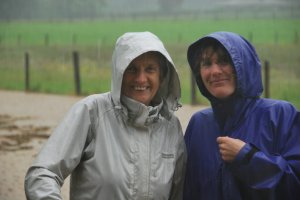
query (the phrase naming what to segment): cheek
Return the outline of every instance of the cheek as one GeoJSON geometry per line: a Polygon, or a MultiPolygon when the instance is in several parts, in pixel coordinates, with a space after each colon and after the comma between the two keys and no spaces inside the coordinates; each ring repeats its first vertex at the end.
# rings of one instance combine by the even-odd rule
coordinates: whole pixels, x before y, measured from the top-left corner
{"type": "Polygon", "coordinates": [[[160,81],[161,83],[163,81],[165,77],[161,77],[160,74],[156,74],[154,77],[153,75],[151,79],[152,81],[156,86],[157,84],[159,88],[160,85],[160,81]]]}
{"type": "Polygon", "coordinates": [[[231,78],[232,82],[232,84],[235,88],[236,86],[237,81],[236,78],[236,74],[234,70],[232,69],[230,70],[229,70],[228,74],[230,74],[230,75],[232,79],[231,78]]]}
{"type": "Polygon", "coordinates": [[[121,90],[122,95],[124,92],[126,92],[126,88],[128,84],[128,77],[124,76],[122,81],[121,90]]]}
{"type": "Polygon", "coordinates": [[[155,82],[155,88],[156,92],[157,92],[160,86],[160,79],[157,79],[155,82]]]}
{"type": "Polygon", "coordinates": [[[203,82],[205,83],[205,80],[207,76],[207,72],[205,70],[201,70],[200,69],[199,74],[203,82]]]}

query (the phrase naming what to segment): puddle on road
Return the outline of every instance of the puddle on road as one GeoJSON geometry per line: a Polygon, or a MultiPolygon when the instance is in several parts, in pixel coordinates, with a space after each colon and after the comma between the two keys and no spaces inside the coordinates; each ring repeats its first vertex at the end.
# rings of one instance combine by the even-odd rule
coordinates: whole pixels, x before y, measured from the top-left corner
{"type": "Polygon", "coordinates": [[[22,120],[28,120],[31,118],[29,117],[15,117],[8,115],[0,115],[0,132],[2,132],[0,135],[0,151],[15,151],[22,150],[31,149],[34,147],[30,145],[30,141],[34,139],[46,139],[50,136],[46,132],[51,128],[47,126],[22,125],[22,126],[16,124],[17,121],[22,120]]]}

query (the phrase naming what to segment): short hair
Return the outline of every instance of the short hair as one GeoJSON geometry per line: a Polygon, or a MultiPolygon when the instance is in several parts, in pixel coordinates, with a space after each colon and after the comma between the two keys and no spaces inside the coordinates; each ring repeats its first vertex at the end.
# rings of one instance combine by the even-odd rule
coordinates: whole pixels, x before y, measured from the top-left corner
{"type": "Polygon", "coordinates": [[[211,58],[211,57],[215,52],[217,55],[218,59],[222,61],[231,64],[233,67],[233,63],[231,58],[228,52],[222,44],[215,39],[209,38],[205,39],[198,48],[195,55],[197,55],[196,60],[195,66],[193,67],[200,67],[201,65],[201,61],[204,59],[211,58]]]}
{"type": "Polygon", "coordinates": [[[150,53],[157,56],[159,60],[160,72],[160,80],[162,81],[163,78],[167,75],[168,71],[168,67],[169,63],[167,59],[164,55],[157,51],[150,51],[145,53],[150,53]]]}

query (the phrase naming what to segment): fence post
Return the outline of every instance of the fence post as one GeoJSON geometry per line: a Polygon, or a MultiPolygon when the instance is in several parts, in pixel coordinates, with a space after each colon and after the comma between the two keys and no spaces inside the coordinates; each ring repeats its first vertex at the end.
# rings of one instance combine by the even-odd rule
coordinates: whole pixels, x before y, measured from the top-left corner
{"type": "Polygon", "coordinates": [[[79,63],[79,55],[77,51],[73,51],[73,56],[74,72],[75,88],[76,95],[80,95],[81,94],[80,83],[80,78],[79,63]]]}
{"type": "Polygon", "coordinates": [[[265,87],[265,98],[269,98],[270,96],[270,92],[269,92],[270,90],[269,85],[270,87],[269,83],[270,73],[269,74],[270,69],[269,65],[269,61],[266,60],[265,63],[264,67],[265,73],[264,71],[265,77],[265,85],[264,83],[265,87]]]}
{"type": "Polygon", "coordinates": [[[77,36],[78,35],[74,34],[72,36],[72,44],[74,47],[77,43],[77,36]]]}
{"type": "Polygon", "coordinates": [[[17,45],[20,46],[21,44],[22,37],[19,33],[17,36],[17,45]]]}
{"type": "Polygon", "coordinates": [[[179,43],[182,41],[182,36],[179,32],[178,37],[177,39],[179,43]]]}
{"type": "Polygon", "coordinates": [[[252,42],[253,42],[253,33],[251,32],[249,32],[249,36],[247,37],[249,37],[249,41],[252,42]]]}
{"type": "Polygon", "coordinates": [[[196,89],[196,82],[194,78],[192,70],[191,71],[191,103],[192,105],[196,105],[197,104],[196,89]]]}
{"type": "Polygon", "coordinates": [[[25,54],[25,66],[24,64],[25,70],[25,91],[29,91],[30,90],[30,86],[29,71],[29,55],[27,51],[25,54]]]}
{"type": "Polygon", "coordinates": [[[45,46],[49,46],[49,34],[47,33],[46,32],[44,40],[45,46]]]}
{"type": "Polygon", "coordinates": [[[279,35],[277,31],[275,31],[274,39],[275,43],[276,44],[277,44],[279,39],[279,35]]]}

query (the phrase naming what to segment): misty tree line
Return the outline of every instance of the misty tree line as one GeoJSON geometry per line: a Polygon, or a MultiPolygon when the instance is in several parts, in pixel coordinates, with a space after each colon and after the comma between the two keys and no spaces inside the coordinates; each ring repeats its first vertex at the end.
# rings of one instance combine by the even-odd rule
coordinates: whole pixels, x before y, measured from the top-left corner
{"type": "MultiPolygon", "coordinates": [[[[140,11],[137,5],[142,3],[143,1],[139,0],[125,0],[121,1],[117,0],[0,0],[0,20],[15,20],[24,19],[29,20],[34,19],[49,20],[66,19],[64,20],[73,19],[95,19],[103,16],[108,13],[113,13],[116,6],[121,3],[126,4],[130,4],[133,10],[140,11]]],[[[179,6],[184,0],[158,0],[156,2],[158,7],[162,10],[170,10],[179,6]]],[[[145,1],[144,0],[144,4],[148,2],[149,5],[153,5],[156,4],[150,1],[145,1]]]]}
{"type": "Polygon", "coordinates": [[[234,15],[239,16],[248,15],[251,17],[260,15],[265,16],[285,16],[293,18],[300,18],[300,0],[269,0],[267,4],[261,4],[265,0],[257,0],[249,5],[243,0],[233,0],[234,4],[227,0],[0,0],[0,20],[4,21],[21,20],[51,20],[55,21],[60,20],[69,20],[86,19],[90,20],[104,18],[117,19],[121,17],[126,17],[135,18],[141,16],[151,17],[168,16],[174,17],[183,16],[189,16],[196,17],[200,15],[205,16],[212,15],[218,18],[219,14],[221,19],[225,15],[230,16],[234,15]]]}
{"type": "Polygon", "coordinates": [[[79,0],[19,0],[1,0],[0,14],[0,18],[5,20],[24,19],[54,19],[64,18],[66,19],[74,17],[72,16],[83,17],[93,17],[105,6],[106,0],[83,0],[85,1],[79,0]]]}

